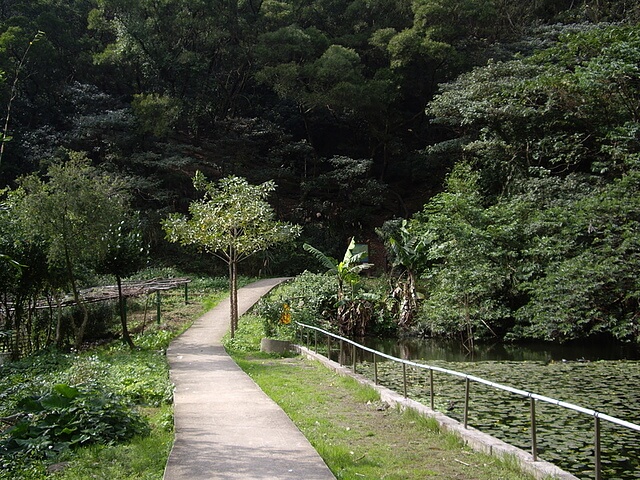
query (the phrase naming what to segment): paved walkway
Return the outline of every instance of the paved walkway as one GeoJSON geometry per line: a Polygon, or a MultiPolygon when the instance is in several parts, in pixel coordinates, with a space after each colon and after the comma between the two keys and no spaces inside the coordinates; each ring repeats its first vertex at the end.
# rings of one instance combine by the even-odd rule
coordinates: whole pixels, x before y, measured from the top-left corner
{"type": "MultiPolygon", "coordinates": [[[[307,440],[281,409],[237,366],[221,345],[221,339],[228,329],[230,301],[226,300],[197,320],[189,330],[172,342],[167,352],[172,380],[175,385],[174,408],[176,437],[164,474],[164,480],[234,479],[253,480],[330,480],[335,478],[324,462],[307,440]]],[[[261,280],[239,290],[239,313],[244,313],[262,296],[285,278],[261,280]]]]}

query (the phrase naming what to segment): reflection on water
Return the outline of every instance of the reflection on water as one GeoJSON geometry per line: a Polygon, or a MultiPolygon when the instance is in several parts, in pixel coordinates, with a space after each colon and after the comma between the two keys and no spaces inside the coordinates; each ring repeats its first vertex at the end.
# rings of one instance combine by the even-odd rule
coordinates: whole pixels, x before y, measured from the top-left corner
{"type": "Polygon", "coordinates": [[[535,343],[495,343],[477,344],[471,353],[460,342],[435,339],[393,339],[365,338],[357,341],[368,347],[398,358],[417,360],[439,360],[451,362],[490,361],[540,361],[544,362],[565,360],[574,361],[619,360],[640,360],[640,347],[630,344],[616,344],[612,342],[599,342],[563,344],[561,345],[541,342],[535,343]]]}

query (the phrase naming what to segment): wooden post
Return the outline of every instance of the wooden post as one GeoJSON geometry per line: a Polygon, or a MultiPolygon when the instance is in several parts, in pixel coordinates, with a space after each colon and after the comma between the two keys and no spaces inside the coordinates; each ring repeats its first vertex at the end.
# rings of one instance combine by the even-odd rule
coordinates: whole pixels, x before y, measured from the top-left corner
{"type": "Polygon", "coordinates": [[[160,324],[161,316],[161,294],[160,290],[156,290],[156,297],[157,317],[157,322],[158,326],[160,324]]]}

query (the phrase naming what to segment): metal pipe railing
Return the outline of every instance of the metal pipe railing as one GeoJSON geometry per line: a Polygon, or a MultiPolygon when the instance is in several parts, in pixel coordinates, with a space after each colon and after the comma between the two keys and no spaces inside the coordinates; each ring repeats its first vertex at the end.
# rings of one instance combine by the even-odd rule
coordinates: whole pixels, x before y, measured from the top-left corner
{"type": "MultiPolygon", "coordinates": [[[[418,363],[408,360],[395,357],[369,348],[351,340],[313,326],[295,322],[300,328],[300,337],[302,337],[302,329],[310,329],[325,335],[329,338],[334,338],[340,340],[342,353],[342,344],[346,342],[352,346],[352,370],[356,372],[356,348],[373,354],[374,372],[374,382],[378,383],[377,357],[381,357],[391,361],[401,363],[403,370],[403,394],[407,399],[407,380],[406,367],[430,370],[430,399],[431,409],[434,410],[434,389],[433,372],[438,372],[457,377],[465,380],[465,396],[463,420],[464,428],[468,427],[468,420],[470,389],[470,382],[482,384],[490,387],[530,399],[530,419],[531,451],[534,462],[538,460],[537,449],[536,413],[535,402],[539,401],[554,405],[590,416],[594,418],[594,456],[595,480],[602,480],[601,455],[601,419],[619,426],[640,432],[640,425],[630,422],[587,408],[577,405],[494,382],[478,377],[440,367],[418,363]]],[[[332,341],[328,340],[329,346],[332,341]]]]}

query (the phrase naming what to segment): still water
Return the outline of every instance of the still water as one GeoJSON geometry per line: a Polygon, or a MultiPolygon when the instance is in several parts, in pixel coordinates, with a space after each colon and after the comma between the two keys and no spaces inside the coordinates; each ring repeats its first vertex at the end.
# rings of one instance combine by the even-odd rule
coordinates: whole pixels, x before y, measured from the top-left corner
{"type": "MultiPolygon", "coordinates": [[[[431,340],[364,339],[359,343],[392,356],[458,371],[602,412],[640,425],[640,351],[637,347],[603,342],[562,345],[544,343],[510,344],[480,344],[470,353],[460,343],[431,340]]],[[[595,479],[593,458],[594,441],[593,418],[544,403],[537,402],[538,452],[541,458],[552,462],[582,479],[595,479]]],[[[528,399],[474,384],[472,388],[469,416],[469,422],[472,426],[528,451],[531,447],[528,399]]],[[[640,479],[640,433],[602,422],[603,479],[640,479]]],[[[464,381],[438,372],[434,382],[435,408],[461,421],[464,402],[464,381]]],[[[426,370],[412,369],[408,376],[408,396],[428,405],[430,394],[426,370]]],[[[381,384],[400,392],[403,388],[403,373],[397,364],[378,359],[378,377],[381,384]]],[[[359,372],[373,378],[373,356],[361,352],[357,354],[359,372]]],[[[349,347],[340,353],[342,363],[351,364],[351,352],[349,347]]]]}
{"type": "Polygon", "coordinates": [[[495,343],[477,344],[470,353],[460,342],[431,339],[392,339],[366,338],[358,341],[368,347],[393,356],[404,359],[429,361],[434,360],[450,362],[495,361],[531,361],[552,362],[573,361],[622,360],[640,360],[640,348],[632,344],[622,344],[604,341],[599,342],[564,344],[554,344],[541,342],[513,343],[495,343]]]}

